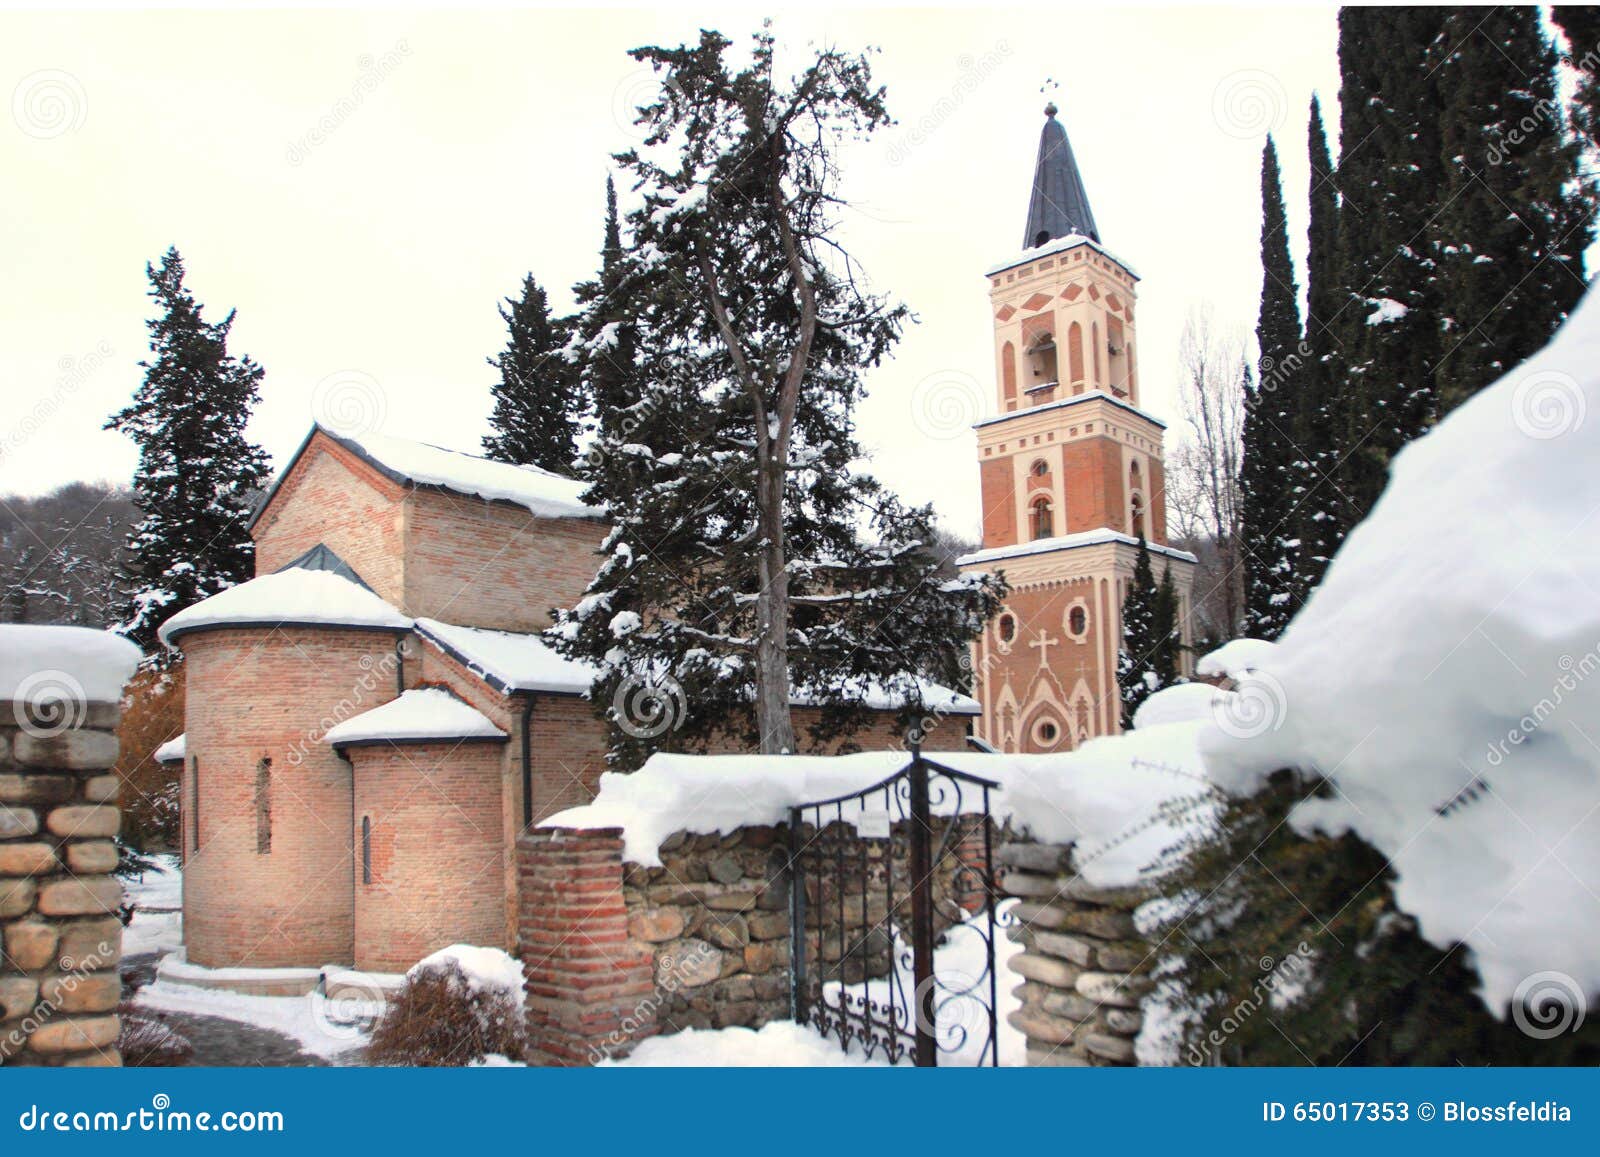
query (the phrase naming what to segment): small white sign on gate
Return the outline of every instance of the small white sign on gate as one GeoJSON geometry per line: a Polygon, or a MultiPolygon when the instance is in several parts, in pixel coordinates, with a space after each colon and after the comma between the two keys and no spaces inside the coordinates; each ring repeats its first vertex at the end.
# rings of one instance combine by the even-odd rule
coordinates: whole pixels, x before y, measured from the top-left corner
{"type": "Polygon", "coordinates": [[[864,810],[857,817],[855,826],[859,836],[865,839],[889,839],[891,834],[891,817],[888,810],[864,810]]]}

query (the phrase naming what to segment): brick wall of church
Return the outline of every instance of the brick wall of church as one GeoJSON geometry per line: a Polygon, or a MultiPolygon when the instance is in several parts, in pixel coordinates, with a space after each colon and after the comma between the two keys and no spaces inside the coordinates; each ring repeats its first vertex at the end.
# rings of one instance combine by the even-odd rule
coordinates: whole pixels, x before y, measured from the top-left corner
{"type": "Polygon", "coordinates": [[[347,562],[381,597],[398,606],[401,601],[404,521],[403,490],[346,449],[319,433],[282,485],[270,509],[251,531],[256,542],[256,574],[272,573],[322,542],[347,562]]]}
{"type": "Polygon", "coordinates": [[[418,491],[410,498],[406,544],[406,613],[459,624],[515,631],[535,630],[549,624],[551,607],[573,605],[582,594],[598,565],[596,550],[609,528],[594,519],[536,519],[523,508],[440,492],[418,491]]]}
{"type": "Polygon", "coordinates": [[[277,630],[241,629],[194,633],[183,638],[189,688],[186,706],[187,757],[182,774],[185,934],[189,960],[208,967],[307,967],[352,960],[353,930],[350,817],[352,804],[351,768],[319,739],[331,723],[387,702],[396,694],[392,635],[348,630],[277,630]],[[262,844],[257,774],[269,759],[267,799],[269,845],[262,844]]]}
{"type": "Polygon", "coordinates": [[[358,969],[377,972],[402,972],[425,956],[452,943],[505,944],[504,886],[510,844],[505,839],[501,802],[502,743],[452,743],[350,748],[348,752],[355,771],[354,820],[357,838],[354,916],[354,964],[358,969]]]}

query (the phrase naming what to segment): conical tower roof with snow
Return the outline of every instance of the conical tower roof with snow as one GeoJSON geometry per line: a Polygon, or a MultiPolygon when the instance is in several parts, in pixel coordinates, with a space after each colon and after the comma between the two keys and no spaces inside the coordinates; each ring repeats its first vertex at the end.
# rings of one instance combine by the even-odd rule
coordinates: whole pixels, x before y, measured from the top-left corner
{"type": "Polygon", "coordinates": [[[1053,102],[1044,108],[1047,119],[1041,135],[1023,245],[1024,249],[1035,248],[1053,240],[1072,235],[1085,236],[1098,243],[1099,237],[1083,181],[1064,127],[1057,119],[1058,110],[1053,102]]]}

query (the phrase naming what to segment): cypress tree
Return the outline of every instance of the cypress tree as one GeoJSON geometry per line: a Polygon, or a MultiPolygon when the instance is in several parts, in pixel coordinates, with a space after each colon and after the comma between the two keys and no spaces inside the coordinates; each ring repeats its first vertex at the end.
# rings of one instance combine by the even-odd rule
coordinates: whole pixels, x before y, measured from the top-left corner
{"type": "Polygon", "coordinates": [[[581,309],[578,324],[585,352],[581,385],[597,417],[603,412],[624,410],[633,405],[640,393],[631,385],[638,344],[635,311],[628,300],[629,286],[624,276],[623,261],[624,252],[617,196],[613,179],[608,175],[606,183],[606,209],[599,276],[574,288],[581,309]]]}
{"type": "Polygon", "coordinates": [[[1181,624],[1179,614],[1179,602],[1169,560],[1165,565],[1152,607],[1152,621],[1155,649],[1153,667],[1158,687],[1170,686],[1178,682],[1182,655],[1181,624]]]}
{"type": "Polygon", "coordinates": [[[1576,6],[1556,5],[1552,10],[1553,19],[1562,30],[1568,42],[1562,57],[1577,75],[1573,120],[1576,126],[1588,139],[1591,146],[1600,145],[1600,6],[1586,5],[1576,6]]]}
{"type": "Polygon", "coordinates": [[[1132,729],[1134,714],[1140,704],[1161,685],[1158,663],[1163,641],[1158,631],[1157,606],[1159,591],[1154,576],[1147,541],[1140,535],[1133,574],[1122,607],[1122,637],[1118,656],[1117,679],[1122,705],[1122,728],[1132,729]]]}
{"type": "Polygon", "coordinates": [[[573,473],[579,423],[580,403],[571,366],[561,354],[567,342],[566,323],[551,320],[546,293],[529,273],[525,276],[520,298],[506,300],[498,309],[508,331],[507,347],[487,362],[498,370],[499,379],[493,388],[494,407],[489,421],[494,432],[482,440],[485,453],[493,459],[568,475],[573,473]]]}
{"type": "Polygon", "coordinates": [[[257,495],[268,479],[268,458],[245,434],[245,427],[257,401],[264,370],[247,356],[235,358],[226,347],[235,312],[216,323],[206,322],[201,306],[184,283],[184,266],[177,248],[169,248],[159,267],[146,265],[159,316],[149,320],[151,359],[139,363],[146,373],[130,404],[109,418],[105,426],[128,435],[140,449],[133,490],[142,517],[128,539],[125,578],[131,594],[121,631],[148,652],[155,649],[157,626],[168,617],[251,576],[254,554],[246,523],[257,495]]]}
{"type": "Polygon", "coordinates": [[[1312,96],[1308,128],[1308,154],[1310,177],[1307,275],[1307,312],[1297,391],[1295,438],[1298,448],[1293,489],[1300,547],[1291,577],[1290,602],[1301,606],[1319,581],[1338,544],[1338,493],[1334,478],[1338,469],[1336,411],[1341,400],[1335,383],[1341,383],[1345,363],[1330,329],[1339,311],[1339,196],[1318,97],[1312,96]]]}
{"type": "Polygon", "coordinates": [[[1295,409],[1301,368],[1298,289],[1290,253],[1279,166],[1274,142],[1269,136],[1263,151],[1261,177],[1262,216],[1261,247],[1263,282],[1256,336],[1260,357],[1260,378],[1253,383],[1247,378],[1242,438],[1241,486],[1247,635],[1274,640],[1299,607],[1290,594],[1299,548],[1296,502],[1291,489],[1296,481],[1295,409]]]}
{"type": "Polygon", "coordinates": [[[1421,7],[1345,8],[1340,11],[1341,153],[1338,181],[1343,200],[1339,223],[1340,301],[1328,330],[1347,368],[1340,386],[1337,441],[1341,465],[1337,476],[1340,538],[1371,509],[1383,487],[1393,454],[1430,427],[1437,411],[1432,372],[1441,350],[1434,263],[1428,253],[1427,234],[1443,181],[1433,51],[1449,10],[1421,7]]]}
{"type": "Polygon", "coordinates": [[[1453,10],[1438,46],[1437,81],[1443,101],[1440,142],[1446,162],[1432,232],[1444,346],[1434,369],[1440,417],[1543,347],[1585,290],[1581,255],[1591,240],[1575,145],[1565,138],[1556,80],[1557,55],[1542,31],[1538,8],[1501,6],[1488,11],[1453,10]]]}

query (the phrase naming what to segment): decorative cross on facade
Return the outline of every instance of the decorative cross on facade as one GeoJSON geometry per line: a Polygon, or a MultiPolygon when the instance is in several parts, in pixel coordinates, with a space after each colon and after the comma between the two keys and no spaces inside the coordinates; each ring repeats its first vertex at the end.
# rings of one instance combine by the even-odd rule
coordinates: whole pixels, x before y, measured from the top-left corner
{"type": "Polygon", "coordinates": [[[1059,644],[1061,640],[1051,638],[1046,630],[1036,639],[1028,643],[1030,647],[1040,648],[1040,667],[1048,667],[1048,647],[1059,644]]]}

